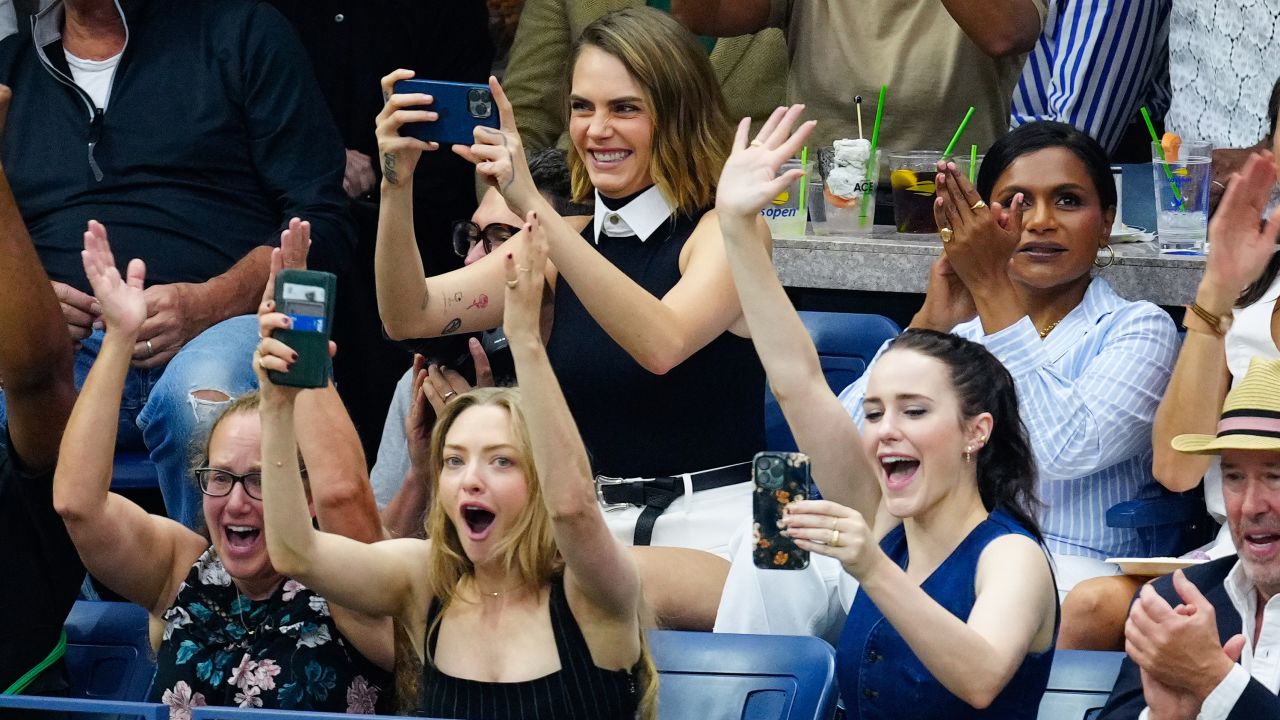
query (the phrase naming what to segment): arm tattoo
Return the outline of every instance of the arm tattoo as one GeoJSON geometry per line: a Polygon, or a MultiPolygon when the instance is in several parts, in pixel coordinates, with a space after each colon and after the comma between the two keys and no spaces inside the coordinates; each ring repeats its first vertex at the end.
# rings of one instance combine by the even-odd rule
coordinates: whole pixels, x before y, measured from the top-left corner
{"type": "Polygon", "coordinates": [[[383,154],[383,173],[385,178],[393,185],[398,184],[398,174],[396,170],[396,154],[387,152],[383,154]]]}
{"type": "Polygon", "coordinates": [[[454,333],[461,327],[462,323],[461,318],[454,318],[441,330],[441,335],[448,335],[454,333]]]}
{"type": "Polygon", "coordinates": [[[483,309],[487,307],[489,300],[487,294],[482,293],[476,298],[473,301],[466,309],[470,309],[474,308],[483,309]]]}

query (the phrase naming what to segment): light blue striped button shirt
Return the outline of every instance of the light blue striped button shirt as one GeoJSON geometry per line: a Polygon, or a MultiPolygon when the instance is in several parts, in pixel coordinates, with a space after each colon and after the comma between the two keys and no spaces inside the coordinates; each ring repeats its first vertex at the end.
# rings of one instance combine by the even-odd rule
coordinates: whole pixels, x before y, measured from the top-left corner
{"type": "MultiPolygon", "coordinates": [[[[1031,441],[1039,472],[1038,492],[1046,507],[1039,519],[1051,553],[1099,558],[1139,556],[1144,552],[1134,531],[1106,527],[1105,511],[1120,502],[1160,492],[1151,472],[1151,434],[1154,415],[1170,378],[1178,348],[1177,331],[1169,315],[1150,302],[1130,302],[1117,295],[1103,278],[1094,278],[1081,301],[1043,341],[1028,316],[993,335],[984,335],[978,318],[955,327],[953,334],[981,343],[1006,366],[1014,379],[1022,417],[1031,441]]],[[[868,373],[840,393],[842,403],[861,428],[864,419],[862,405],[868,373]]]]}
{"type": "Polygon", "coordinates": [[[1154,117],[1163,117],[1170,101],[1168,66],[1168,19],[1172,0],[1055,0],[1048,12],[1042,33],[1028,59],[1011,102],[1011,126],[1016,127],[1035,120],[1056,120],[1069,123],[1095,138],[1109,154],[1114,151],[1129,124],[1140,118],[1139,107],[1145,103],[1154,117]]]}

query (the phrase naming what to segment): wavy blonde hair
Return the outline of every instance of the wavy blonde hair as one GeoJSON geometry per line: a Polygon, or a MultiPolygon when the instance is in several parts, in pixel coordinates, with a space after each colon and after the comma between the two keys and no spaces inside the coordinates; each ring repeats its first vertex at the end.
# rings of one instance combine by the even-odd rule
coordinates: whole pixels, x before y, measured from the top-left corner
{"type": "MultiPolygon", "coordinates": [[[[510,387],[476,388],[458,397],[446,405],[436,422],[429,444],[431,463],[429,482],[433,488],[432,498],[437,498],[447,436],[452,426],[467,409],[482,406],[496,406],[507,410],[514,445],[528,484],[528,502],[516,519],[511,531],[496,545],[495,552],[506,572],[515,572],[522,586],[531,590],[541,589],[564,572],[564,561],[555,543],[551,518],[546,508],[536,466],[532,463],[533,449],[521,405],[519,388],[510,387]]],[[[426,633],[429,638],[441,621],[450,604],[457,599],[459,582],[466,576],[474,573],[474,565],[465,553],[456,527],[447,514],[443,503],[433,501],[425,520],[426,536],[432,540],[428,560],[428,584],[433,595],[440,603],[440,609],[426,633]]],[[[396,687],[402,714],[412,714],[417,705],[421,669],[404,628],[396,624],[396,687]]],[[[633,671],[641,696],[640,717],[647,720],[656,718],[657,672],[641,632],[642,655],[633,671]]],[[[432,663],[429,646],[424,640],[425,661],[432,663]]]]}
{"type": "MultiPolygon", "coordinates": [[[[681,212],[688,214],[713,205],[718,178],[728,156],[734,132],[719,83],[705,51],[692,34],[668,14],[646,7],[637,7],[606,14],[586,27],[574,46],[567,67],[565,102],[567,111],[575,64],[583,49],[592,46],[618,59],[641,88],[653,120],[652,151],[649,170],[653,181],[681,212]]],[[[576,151],[569,156],[574,201],[587,202],[593,189],[583,158],[576,151]]]]}

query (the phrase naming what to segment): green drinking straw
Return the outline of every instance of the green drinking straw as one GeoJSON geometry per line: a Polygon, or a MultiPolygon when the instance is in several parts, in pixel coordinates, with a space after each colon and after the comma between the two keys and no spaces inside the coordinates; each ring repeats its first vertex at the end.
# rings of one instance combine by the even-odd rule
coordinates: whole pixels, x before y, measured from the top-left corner
{"type": "Polygon", "coordinates": [[[977,169],[977,144],[971,144],[970,165],[968,175],[969,182],[972,184],[975,182],[977,169]]]}
{"type": "Polygon", "coordinates": [[[808,145],[802,147],[800,160],[803,172],[801,179],[798,207],[798,216],[803,220],[807,218],[806,211],[806,202],[808,179],[808,167],[807,163],[808,145]]]}
{"type": "MultiPolygon", "coordinates": [[[[877,157],[878,139],[883,109],[887,92],[887,86],[882,84],[879,93],[870,146],[869,164],[874,163],[876,166],[875,170],[878,178],[878,163],[874,161],[877,157]]],[[[860,212],[860,226],[865,226],[872,189],[872,183],[868,182],[864,194],[860,212]]]]}
{"type": "Polygon", "coordinates": [[[1180,192],[1169,168],[1167,162],[1160,139],[1157,134],[1147,108],[1142,105],[1140,111],[1153,142],[1153,146],[1158,158],[1163,164],[1162,166],[1175,197],[1179,204],[1179,209],[1185,209],[1185,202],[1180,192]]]}
{"type": "Polygon", "coordinates": [[[951,140],[943,154],[942,159],[946,159],[952,157],[952,151],[965,129],[975,110],[975,107],[970,106],[951,140]]]}

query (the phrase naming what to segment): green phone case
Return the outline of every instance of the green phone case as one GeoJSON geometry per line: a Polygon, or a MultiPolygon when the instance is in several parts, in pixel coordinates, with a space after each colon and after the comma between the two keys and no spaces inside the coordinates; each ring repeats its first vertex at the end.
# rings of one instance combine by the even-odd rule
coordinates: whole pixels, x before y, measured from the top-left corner
{"type": "Polygon", "coordinates": [[[286,344],[298,354],[298,359],[287,373],[268,371],[268,378],[276,384],[302,388],[318,388],[327,385],[331,372],[331,361],[328,348],[334,315],[334,304],[336,297],[336,277],[331,273],[316,271],[285,269],[276,277],[275,300],[277,310],[291,316],[293,323],[291,329],[278,329],[273,332],[273,337],[286,344]]]}

